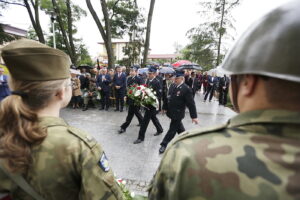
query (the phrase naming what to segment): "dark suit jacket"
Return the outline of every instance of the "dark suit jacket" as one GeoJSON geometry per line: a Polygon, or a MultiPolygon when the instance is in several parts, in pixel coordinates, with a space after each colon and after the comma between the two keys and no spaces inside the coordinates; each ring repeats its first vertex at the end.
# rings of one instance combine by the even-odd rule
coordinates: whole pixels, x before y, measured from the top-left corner
{"type": "Polygon", "coordinates": [[[10,92],[7,81],[8,79],[7,75],[3,75],[3,81],[1,85],[0,86],[0,101],[7,96],[10,95],[10,92]]]}
{"type": "MultiPolygon", "coordinates": [[[[143,83],[142,79],[138,76],[134,76],[136,77],[128,77],[127,82],[127,88],[128,88],[133,85],[135,84],[140,85],[143,83]]],[[[134,103],[132,99],[128,98],[127,104],[129,105],[133,105],[134,103]]]]}
{"type": "Polygon", "coordinates": [[[178,87],[174,84],[171,85],[169,89],[168,96],[168,101],[164,102],[163,109],[168,111],[167,112],[167,116],[171,118],[171,119],[180,120],[184,118],[185,114],[185,108],[188,107],[190,114],[190,116],[193,120],[193,118],[197,118],[197,113],[195,103],[193,97],[192,91],[184,82],[182,85],[178,87]]]}
{"type": "Polygon", "coordinates": [[[208,78],[208,87],[211,88],[212,86],[212,89],[218,89],[216,88],[219,80],[218,77],[214,77],[210,76],[208,78]]]}
{"type": "Polygon", "coordinates": [[[160,99],[162,96],[162,90],[160,82],[155,78],[151,81],[148,79],[147,78],[146,84],[147,86],[153,89],[153,91],[157,92],[156,93],[157,98],[160,99]]]}
{"type": "Polygon", "coordinates": [[[230,82],[228,77],[226,75],[226,79],[225,77],[222,77],[220,80],[219,86],[219,90],[223,90],[223,87],[225,87],[225,90],[228,90],[229,86],[229,82],[230,82]]]}
{"type": "Polygon", "coordinates": [[[118,90],[124,90],[125,92],[126,88],[126,75],[123,73],[121,73],[120,77],[118,77],[118,73],[117,72],[114,76],[113,80],[113,84],[114,86],[118,86],[122,87],[118,90]]]}
{"type": "Polygon", "coordinates": [[[110,75],[106,74],[107,75],[104,75],[106,80],[102,81],[102,74],[101,74],[97,76],[96,83],[97,87],[101,87],[101,89],[105,92],[109,92],[110,90],[110,85],[109,85],[111,81],[111,79],[110,75]]]}

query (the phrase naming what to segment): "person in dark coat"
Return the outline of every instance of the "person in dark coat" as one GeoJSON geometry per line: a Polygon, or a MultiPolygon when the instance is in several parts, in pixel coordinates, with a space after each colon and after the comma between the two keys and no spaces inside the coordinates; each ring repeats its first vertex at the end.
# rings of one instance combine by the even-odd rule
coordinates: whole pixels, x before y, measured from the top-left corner
{"type": "Polygon", "coordinates": [[[191,88],[188,87],[184,82],[184,74],[181,72],[176,72],[176,76],[175,81],[170,87],[168,94],[168,101],[164,103],[163,108],[167,115],[171,120],[170,126],[168,131],[160,145],[159,153],[163,153],[165,150],[168,144],[175,136],[176,132],[179,134],[185,131],[185,129],[182,123],[182,119],[183,119],[185,115],[185,111],[186,107],[188,107],[190,114],[193,123],[198,124],[197,114],[196,107],[193,97],[191,88]]]}
{"type": "MultiPolygon", "coordinates": [[[[129,98],[127,98],[128,109],[128,113],[126,119],[126,120],[121,126],[119,131],[119,134],[126,132],[126,129],[130,124],[135,114],[139,122],[139,124],[142,124],[143,117],[140,112],[140,106],[135,105],[133,100],[129,98]]],[[[136,84],[139,85],[143,84],[143,83],[142,79],[138,76],[137,75],[137,69],[136,67],[132,67],[130,71],[130,75],[127,80],[127,87],[128,89],[132,86],[136,84]]]]}
{"type": "Polygon", "coordinates": [[[227,99],[229,84],[230,81],[228,77],[224,74],[224,76],[220,79],[219,88],[219,105],[226,105],[227,103],[227,99]]]}
{"type": "Polygon", "coordinates": [[[100,106],[99,110],[103,110],[105,109],[107,111],[109,107],[109,103],[110,91],[111,90],[110,85],[111,79],[110,75],[107,74],[107,70],[108,69],[104,68],[102,69],[101,70],[101,74],[98,75],[96,80],[96,84],[99,91],[100,91],[101,99],[101,108],[100,106]]]}
{"type": "Polygon", "coordinates": [[[217,77],[214,72],[213,75],[208,77],[208,86],[207,91],[204,98],[204,102],[205,102],[209,94],[209,102],[211,102],[212,98],[214,93],[217,88],[218,81],[218,77],[217,77]]]}
{"type": "MultiPolygon", "coordinates": [[[[157,131],[154,135],[154,136],[161,135],[159,134],[163,133],[163,129],[156,115],[157,113],[157,111],[155,107],[151,105],[150,105],[145,108],[145,113],[139,132],[138,139],[134,141],[134,144],[136,144],[140,143],[144,141],[146,131],[150,121],[151,119],[155,126],[157,131]]],[[[146,85],[151,88],[156,92],[156,95],[158,99],[161,98],[161,93],[162,89],[161,89],[159,81],[155,78],[156,70],[157,72],[156,68],[152,67],[150,67],[148,73],[148,78],[146,82],[146,85]]]]}
{"type": "Polygon", "coordinates": [[[196,76],[195,72],[192,72],[190,77],[191,83],[191,87],[193,95],[193,99],[195,96],[195,94],[198,89],[199,85],[199,80],[196,76]]]}
{"type": "Polygon", "coordinates": [[[208,86],[208,77],[207,72],[204,72],[203,76],[202,77],[203,92],[204,96],[206,94],[208,86]]]}
{"type": "Polygon", "coordinates": [[[200,92],[202,87],[202,80],[203,76],[201,71],[199,71],[196,76],[198,79],[198,84],[197,88],[199,88],[196,90],[200,92]]]}
{"type": "Polygon", "coordinates": [[[122,72],[122,68],[119,66],[116,67],[116,72],[113,79],[113,86],[115,87],[116,97],[116,107],[115,111],[118,111],[123,112],[124,103],[124,99],[126,90],[126,75],[122,72]]]}
{"type": "Polygon", "coordinates": [[[8,76],[6,75],[4,75],[4,69],[2,68],[0,68],[0,101],[2,101],[5,97],[10,95],[10,90],[8,86],[8,76]]]}

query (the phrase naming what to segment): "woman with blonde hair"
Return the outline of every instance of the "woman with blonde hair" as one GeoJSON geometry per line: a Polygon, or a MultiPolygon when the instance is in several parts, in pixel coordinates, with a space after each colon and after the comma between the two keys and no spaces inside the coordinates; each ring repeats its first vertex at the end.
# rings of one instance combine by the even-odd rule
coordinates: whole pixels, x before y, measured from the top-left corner
{"type": "Polygon", "coordinates": [[[6,193],[14,199],[64,199],[123,199],[121,191],[108,164],[104,151],[94,138],[85,132],[70,126],[59,116],[60,109],[68,104],[72,95],[72,91],[69,68],[71,59],[63,52],[31,40],[23,39],[11,43],[2,49],[2,57],[10,72],[11,76],[9,85],[13,93],[0,103],[0,195],[6,193]]]}

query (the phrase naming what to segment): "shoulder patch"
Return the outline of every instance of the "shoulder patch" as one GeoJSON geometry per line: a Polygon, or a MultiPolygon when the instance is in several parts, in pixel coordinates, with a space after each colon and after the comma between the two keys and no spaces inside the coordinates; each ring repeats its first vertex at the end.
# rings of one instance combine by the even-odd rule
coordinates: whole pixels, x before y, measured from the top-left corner
{"type": "Polygon", "coordinates": [[[180,136],[176,138],[172,144],[172,145],[178,142],[187,138],[190,138],[196,136],[207,134],[214,132],[219,131],[223,129],[227,128],[228,125],[227,124],[223,124],[223,125],[214,126],[205,128],[201,128],[195,129],[188,131],[186,131],[180,135],[180,136]]]}
{"type": "Polygon", "coordinates": [[[109,165],[108,160],[104,152],[103,152],[98,163],[100,167],[104,172],[108,172],[110,169],[109,165]]]}
{"type": "Polygon", "coordinates": [[[77,137],[85,143],[89,148],[93,148],[97,143],[97,142],[94,137],[93,137],[89,134],[79,129],[72,127],[68,127],[68,131],[72,134],[77,137]]]}

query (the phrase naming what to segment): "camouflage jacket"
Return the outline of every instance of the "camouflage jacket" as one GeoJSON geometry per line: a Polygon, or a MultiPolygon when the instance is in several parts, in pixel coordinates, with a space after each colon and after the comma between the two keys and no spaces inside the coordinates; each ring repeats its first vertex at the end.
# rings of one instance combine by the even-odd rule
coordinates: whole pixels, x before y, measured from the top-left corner
{"type": "MultiPolygon", "coordinates": [[[[121,190],[119,186],[116,182],[112,171],[109,167],[106,157],[101,146],[97,143],[95,139],[88,134],[78,129],[67,125],[63,119],[52,117],[41,117],[40,126],[47,128],[48,135],[40,145],[33,147],[32,152],[33,163],[28,172],[24,177],[34,190],[46,199],[61,200],[71,200],[82,199],[87,200],[97,199],[118,200],[123,199],[121,190]]],[[[0,169],[0,193],[10,193],[13,199],[22,199],[28,200],[33,198],[29,196],[13,182],[0,169]]]]}
{"type": "Polygon", "coordinates": [[[300,199],[300,112],[292,112],[281,110],[261,110],[243,113],[231,119],[226,125],[209,129],[196,130],[187,132],[172,143],[166,151],[149,188],[149,199],[169,200],[202,199],[243,200],[258,199],[283,200],[300,199]]]}

